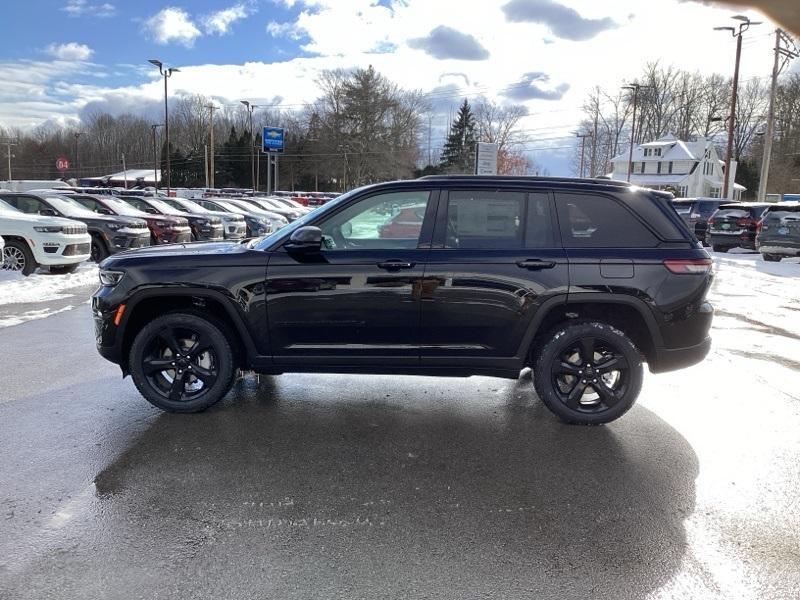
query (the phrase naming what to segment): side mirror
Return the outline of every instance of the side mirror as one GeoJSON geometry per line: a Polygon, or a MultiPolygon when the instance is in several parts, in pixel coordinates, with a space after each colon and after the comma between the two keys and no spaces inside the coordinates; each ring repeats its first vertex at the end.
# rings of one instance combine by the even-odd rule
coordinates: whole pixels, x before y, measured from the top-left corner
{"type": "Polygon", "coordinates": [[[111,215],[113,214],[109,209],[102,207],[104,208],[98,208],[96,212],[99,214],[106,215],[111,215]]]}
{"type": "Polygon", "coordinates": [[[40,216],[57,216],[55,211],[52,209],[48,208],[44,208],[39,211],[40,216]]]}
{"type": "Polygon", "coordinates": [[[292,233],[288,241],[284,246],[289,253],[311,253],[320,252],[322,244],[322,233],[319,227],[311,226],[305,226],[297,229],[292,233]]]}

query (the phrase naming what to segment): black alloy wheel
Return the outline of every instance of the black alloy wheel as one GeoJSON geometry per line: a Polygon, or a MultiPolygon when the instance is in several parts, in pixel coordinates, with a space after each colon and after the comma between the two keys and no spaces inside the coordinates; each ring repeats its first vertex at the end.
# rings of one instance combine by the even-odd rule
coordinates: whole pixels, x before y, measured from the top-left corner
{"type": "Polygon", "coordinates": [[[173,412],[196,412],[206,409],[221,399],[231,387],[234,371],[233,354],[229,343],[220,326],[204,315],[189,313],[171,313],[153,321],[139,332],[131,349],[130,368],[135,384],[145,398],[159,408],[173,412]]]}
{"type": "Polygon", "coordinates": [[[90,258],[91,262],[99,263],[106,258],[109,254],[104,242],[96,235],[92,235],[91,241],[90,258]]]}
{"type": "Polygon", "coordinates": [[[619,417],[631,407],[639,393],[642,381],[642,360],[636,347],[624,333],[604,323],[590,322],[576,322],[567,325],[554,332],[543,348],[535,367],[534,380],[537,391],[548,408],[567,422],[581,424],[597,424],[609,422],[619,417]]]}

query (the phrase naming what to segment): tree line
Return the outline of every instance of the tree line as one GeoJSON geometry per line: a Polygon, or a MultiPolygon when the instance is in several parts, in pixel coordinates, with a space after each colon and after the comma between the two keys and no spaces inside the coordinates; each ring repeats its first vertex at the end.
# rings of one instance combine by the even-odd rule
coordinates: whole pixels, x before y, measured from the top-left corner
{"type": "MultiPolygon", "coordinates": [[[[719,146],[720,156],[725,156],[726,119],[729,112],[732,80],[717,74],[707,75],[653,63],[647,65],[634,81],[642,86],[638,97],[634,144],[652,141],[670,133],[683,140],[691,140],[703,137],[711,139],[719,146]]],[[[612,158],[628,151],[633,123],[633,91],[621,89],[612,93],[595,87],[587,95],[583,104],[578,134],[587,135],[583,158],[579,145],[571,159],[573,170],[577,175],[583,162],[585,175],[604,175],[610,171],[612,158]]],[[[733,159],[738,161],[737,181],[748,188],[747,197],[753,197],[758,190],[769,98],[769,80],[755,78],[740,83],[734,128],[733,159]]],[[[800,170],[800,74],[787,74],[779,79],[775,108],[775,130],[768,188],[768,194],[797,190],[800,170]]]]}
{"type": "MultiPolygon", "coordinates": [[[[249,115],[243,106],[222,106],[213,111],[215,182],[216,187],[247,187],[251,186],[250,148],[261,146],[260,132],[265,125],[285,127],[285,149],[279,160],[279,179],[281,188],[336,191],[385,180],[414,177],[424,173],[472,172],[475,141],[496,142],[500,149],[499,169],[507,173],[526,174],[533,166],[521,150],[526,138],[518,125],[527,112],[523,106],[502,106],[480,97],[473,107],[465,100],[448,133],[442,149],[435,152],[429,165],[422,149],[429,136],[431,106],[421,91],[403,89],[370,67],[364,69],[324,71],[318,79],[320,97],[298,110],[291,111],[259,106],[252,115],[254,136],[250,130],[249,115]]],[[[212,122],[212,99],[198,94],[170,98],[169,117],[170,143],[167,149],[161,122],[131,114],[115,116],[102,111],[89,111],[78,124],[64,125],[48,124],[29,131],[0,129],[0,140],[14,140],[12,166],[14,179],[54,179],[62,177],[96,177],[123,170],[123,154],[126,169],[164,168],[169,151],[173,187],[200,187],[205,185],[205,167],[212,122]],[[58,156],[67,156],[71,163],[68,172],[58,172],[55,162],[58,156]]],[[[266,181],[266,160],[261,160],[259,178],[262,188],[266,181]]]]}

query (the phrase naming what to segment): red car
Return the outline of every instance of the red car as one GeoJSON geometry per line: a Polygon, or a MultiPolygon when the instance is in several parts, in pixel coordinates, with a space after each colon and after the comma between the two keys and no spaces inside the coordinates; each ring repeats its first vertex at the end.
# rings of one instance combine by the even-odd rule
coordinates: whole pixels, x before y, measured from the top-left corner
{"type": "Polygon", "coordinates": [[[419,237],[424,217],[424,207],[407,207],[401,209],[391,220],[380,227],[379,232],[380,238],[415,238],[419,237]]]}

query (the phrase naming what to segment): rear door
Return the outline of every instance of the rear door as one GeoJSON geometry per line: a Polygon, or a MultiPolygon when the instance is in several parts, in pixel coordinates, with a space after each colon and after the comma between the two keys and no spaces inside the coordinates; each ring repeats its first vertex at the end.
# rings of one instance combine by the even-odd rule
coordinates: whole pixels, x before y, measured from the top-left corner
{"type": "Polygon", "coordinates": [[[566,294],[568,286],[568,268],[566,254],[559,244],[551,196],[547,191],[510,191],[493,188],[443,190],[438,210],[433,242],[421,290],[422,308],[422,366],[508,366],[509,360],[519,356],[524,335],[537,310],[551,298],[566,294]]]}

